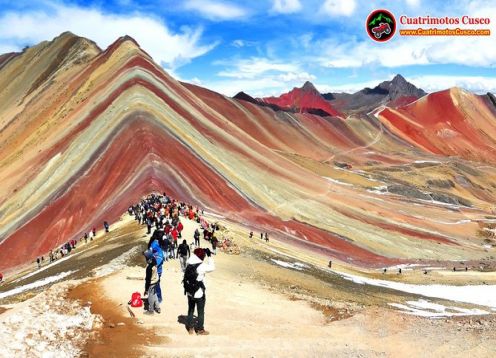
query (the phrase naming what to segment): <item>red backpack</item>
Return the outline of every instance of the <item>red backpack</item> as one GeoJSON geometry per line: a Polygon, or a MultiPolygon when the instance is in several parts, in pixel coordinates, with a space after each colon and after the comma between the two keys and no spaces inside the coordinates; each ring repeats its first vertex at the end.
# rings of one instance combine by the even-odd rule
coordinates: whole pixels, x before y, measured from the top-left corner
{"type": "Polygon", "coordinates": [[[142,307],[143,303],[142,301],[141,294],[138,292],[134,292],[132,295],[131,300],[127,303],[133,307],[142,307]]]}

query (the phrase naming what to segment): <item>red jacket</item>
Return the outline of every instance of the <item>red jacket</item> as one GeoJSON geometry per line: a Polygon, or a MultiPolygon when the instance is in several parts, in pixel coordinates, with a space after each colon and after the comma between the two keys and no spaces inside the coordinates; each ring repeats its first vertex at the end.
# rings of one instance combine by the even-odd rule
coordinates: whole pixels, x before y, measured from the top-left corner
{"type": "Polygon", "coordinates": [[[183,228],[184,228],[182,223],[180,221],[177,226],[177,230],[180,232],[182,232],[183,228]]]}
{"type": "Polygon", "coordinates": [[[173,236],[174,241],[177,241],[178,236],[178,232],[176,228],[174,228],[171,232],[172,238],[173,236]]]}

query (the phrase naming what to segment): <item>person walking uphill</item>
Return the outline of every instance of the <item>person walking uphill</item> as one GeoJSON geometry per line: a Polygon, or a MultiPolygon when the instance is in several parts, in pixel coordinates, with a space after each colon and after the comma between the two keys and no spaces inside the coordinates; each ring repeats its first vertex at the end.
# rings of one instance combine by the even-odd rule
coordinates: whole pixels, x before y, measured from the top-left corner
{"type": "Polygon", "coordinates": [[[146,273],[145,282],[145,289],[144,296],[148,296],[148,311],[145,311],[146,314],[152,314],[155,312],[160,313],[160,305],[156,290],[159,280],[159,276],[158,276],[156,259],[153,255],[151,251],[145,251],[144,255],[147,261],[146,273]]]}
{"type": "Polygon", "coordinates": [[[183,281],[184,288],[188,301],[188,313],[186,325],[189,334],[193,334],[196,330],[197,335],[207,335],[210,333],[204,329],[204,313],[206,298],[205,274],[215,270],[215,264],[209,249],[196,248],[188,260],[183,281]],[[193,315],[196,305],[198,313],[198,323],[196,329],[193,326],[193,315]],[[204,262],[205,256],[208,256],[208,262],[204,262]]]}
{"type": "Polygon", "coordinates": [[[190,250],[189,245],[188,245],[186,240],[183,240],[183,241],[179,246],[177,250],[176,257],[177,258],[179,257],[180,264],[182,272],[186,272],[185,271],[187,264],[187,260],[190,256],[190,250]]]}

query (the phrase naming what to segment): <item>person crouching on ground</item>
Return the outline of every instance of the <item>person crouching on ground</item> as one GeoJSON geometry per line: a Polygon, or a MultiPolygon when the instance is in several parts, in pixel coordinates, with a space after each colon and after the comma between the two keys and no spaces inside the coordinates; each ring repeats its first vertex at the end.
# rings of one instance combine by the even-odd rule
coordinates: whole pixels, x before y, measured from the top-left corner
{"type": "Polygon", "coordinates": [[[179,246],[177,250],[176,257],[177,258],[179,257],[180,264],[182,272],[186,272],[185,271],[187,265],[187,261],[190,256],[190,250],[189,245],[188,245],[186,240],[183,240],[183,241],[179,246]]]}
{"type": "Polygon", "coordinates": [[[186,325],[189,334],[193,334],[195,330],[193,326],[193,315],[196,305],[198,314],[198,323],[196,328],[196,333],[199,335],[207,335],[210,333],[204,329],[204,313],[206,298],[205,274],[215,270],[214,260],[209,249],[196,248],[188,260],[183,281],[185,293],[188,299],[188,313],[186,325]],[[205,255],[209,257],[208,262],[204,262],[205,255]]]}
{"type": "Polygon", "coordinates": [[[156,259],[151,251],[147,249],[144,253],[147,262],[145,282],[145,289],[144,296],[148,296],[148,309],[144,314],[152,314],[155,312],[160,313],[160,305],[156,290],[158,285],[159,280],[159,276],[158,276],[156,259]]]}

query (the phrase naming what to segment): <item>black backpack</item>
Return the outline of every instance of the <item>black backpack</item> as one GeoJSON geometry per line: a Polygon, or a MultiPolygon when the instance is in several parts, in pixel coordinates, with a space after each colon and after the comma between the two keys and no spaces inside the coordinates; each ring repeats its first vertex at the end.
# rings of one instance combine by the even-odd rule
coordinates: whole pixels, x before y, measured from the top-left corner
{"type": "Polygon", "coordinates": [[[197,269],[201,263],[196,264],[188,264],[186,268],[183,280],[184,293],[185,295],[188,293],[193,297],[196,291],[201,287],[205,292],[205,287],[203,282],[197,281],[198,274],[197,269]]]}

